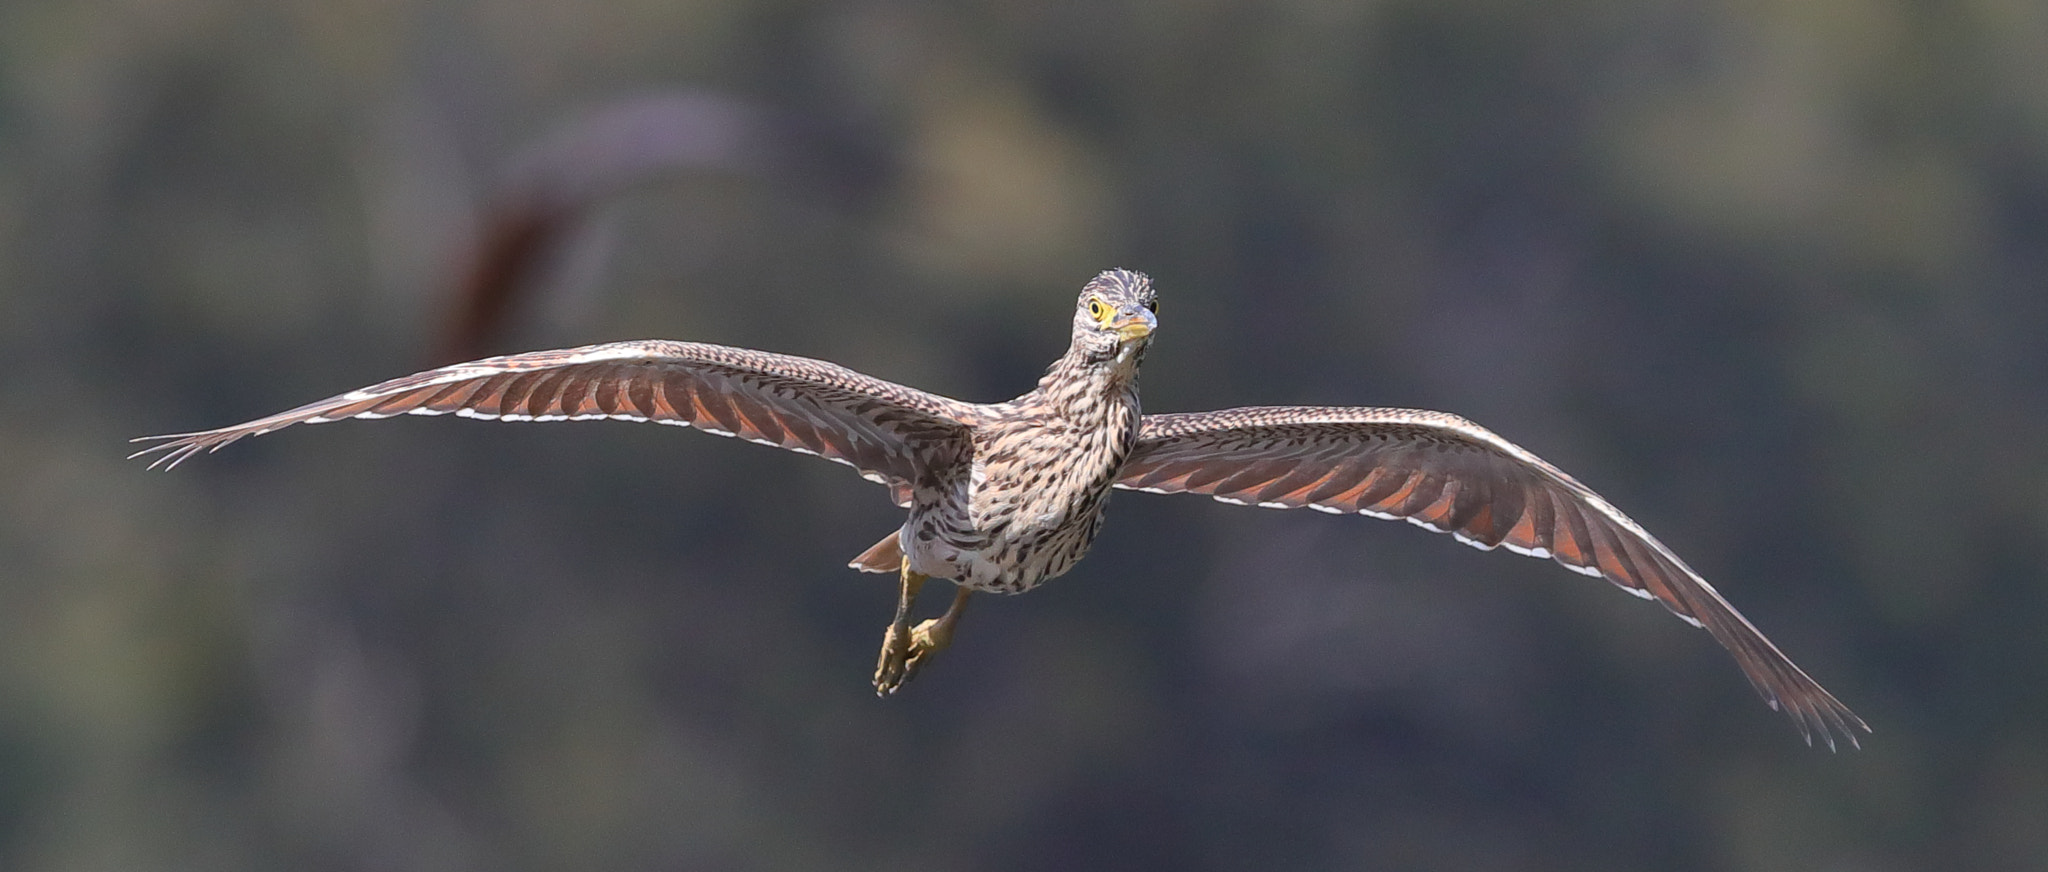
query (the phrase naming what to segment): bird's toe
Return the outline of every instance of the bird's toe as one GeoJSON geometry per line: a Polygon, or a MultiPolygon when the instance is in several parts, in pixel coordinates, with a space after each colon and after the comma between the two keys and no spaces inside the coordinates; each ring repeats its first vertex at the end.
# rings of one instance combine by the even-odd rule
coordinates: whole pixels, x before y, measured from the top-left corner
{"type": "Polygon", "coordinates": [[[873,684],[878,696],[886,697],[895,692],[909,678],[913,671],[910,665],[912,652],[911,633],[898,626],[892,625],[885,632],[876,670],[873,679],[873,684]]]}

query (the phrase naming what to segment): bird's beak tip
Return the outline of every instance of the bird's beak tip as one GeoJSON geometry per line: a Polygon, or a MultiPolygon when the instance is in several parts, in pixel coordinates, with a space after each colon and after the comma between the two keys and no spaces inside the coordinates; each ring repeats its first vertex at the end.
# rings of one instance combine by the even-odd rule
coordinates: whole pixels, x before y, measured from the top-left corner
{"type": "Polygon", "coordinates": [[[1157,327],[1156,317],[1149,310],[1142,310],[1118,320],[1114,325],[1123,341],[1130,341],[1150,336],[1157,327]]]}

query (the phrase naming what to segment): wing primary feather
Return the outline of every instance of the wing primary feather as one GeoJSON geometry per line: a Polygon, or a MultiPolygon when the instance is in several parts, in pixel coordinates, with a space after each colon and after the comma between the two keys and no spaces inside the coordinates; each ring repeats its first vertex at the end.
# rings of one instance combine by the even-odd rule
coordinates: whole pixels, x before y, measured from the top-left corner
{"type": "Polygon", "coordinates": [[[1292,506],[1298,506],[1306,504],[1305,493],[1333,475],[1335,471],[1309,466],[1297,466],[1259,489],[1253,498],[1260,503],[1280,502],[1292,506]]]}
{"type": "Polygon", "coordinates": [[[503,392],[499,398],[497,414],[501,418],[521,414],[521,409],[535,386],[547,373],[543,371],[528,370],[515,373],[508,378],[503,392]]]}
{"type": "Polygon", "coordinates": [[[1213,490],[1220,494],[1229,494],[1256,501],[1258,491],[1266,485],[1283,476],[1294,468],[1294,463],[1284,459],[1251,461],[1214,485],[1213,490]]]}
{"type": "MultiPolygon", "coordinates": [[[[1389,513],[1406,518],[1416,518],[1435,506],[1443,499],[1446,489],[1452,485],[1449,477],[1435,470],[1421,469],[1413,476],[1404,496],[1395,495],[1382,502],[1394,504],[1392,508],[1385,508],[1389,513]]],[[[1424,522],[1430,523],[1425,517],[1424,522]]]]}
{"type": "Polygon", "coordinates": [[[562,408],[562,389],[570,374],[568,369],[541,371],[531,385],[523,403],[525,413],[536,419],[557,414],[567,414],[562,408]]]}
{"type": "Polygon", "coordinates": [[[1553,550],[1557,561],[1582,572],[1598,572],[1596,546],[1592,541],[1584,519],[1572,506],[1559,504],[1553,496],[1552,505],[1556,526],[1556,543],[1553,550]]]}
{"type": "Polygon", "coordinates": [[[1448,511],[1441,525],[1450,531],[1485,542],[1489,548],[1499,540],[1493,534],[1491,519],[1494,484],[1490,478],[1483,476],[1465,476],[1455,480],[1456,491],[1448,511]]]}
{"type": "Polygon", "coordinates": [[[1414,470],[1396,469],[1386,466],[1381,466],[1373,470],[1355,493],[1346,493],[1343,500],[1358,510],[1384,511],[1378,508],[1382,503],[1405,495],[1418,473],[1414,470]]]}
{"type": "Polygon", "coordinates": [[[784,440],[784,432],[774,416],[764,407],[750,398],[736,396],[730,399],[732,406],[741,421],[744,431],[756,440],[771,444],[782,444],[784,440]]]}
{"type": "Polygon", "coordinates": [[[1350,500],[1342,499],[1342,495],[1357,487],[1370,476],[1381,474],[1381,468],[1364,462],[1348,463],[1339,462],[1324,481],[1304,496],[1305,502],[1318,505],[1329,505],[1336,508],[1355,511],[1356,507],[1350,500]]]}
{"type": "Polygon", "coordinates": [[[1240,469],[1239,462],[1233,459],[1217,458],[1212,460],[1197,463],[1188,475],[1184,488],[1189,491],[1208,494],[1214,494],[1218,492],[1213,485],[1236,473],[1240,469]]]}
{"type": "Polygon", "coordinates": [[[723,435],[739,435],[741,428],[738,418],[722,391],[714,390],[708,379],[694,379],[689,385],[688,396],[696,411],[699,426],[706,429],[715,429],[723,435]]]}

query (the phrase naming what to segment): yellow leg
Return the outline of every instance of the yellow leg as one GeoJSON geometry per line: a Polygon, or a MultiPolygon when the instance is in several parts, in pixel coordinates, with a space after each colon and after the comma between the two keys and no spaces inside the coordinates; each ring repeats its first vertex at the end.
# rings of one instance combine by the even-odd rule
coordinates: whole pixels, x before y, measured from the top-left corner
{"type": "Polygon", "coordinates": [[[886,696],[896,691],[909,676],[906,666],[910,656],[912,632],[908,622],[911,607],[927,576],[912,571],[906,558],[901,560],[899,599],[894,619],[885,631],[873,684],[879,696],[886,696]]]}
{"type": "Polygon", "coordinates": [[[906,558],[900,570],[901,582],[896,618],[885,631],[873,684],[879,696],[889,696],[912,678],[936,652],[948,647],[970,593],[966,587],[958,588],[948,611],[939,618],[925,621],[912,628],[907,624],[911,605],[927,577],[910,569],[906,558]]]}

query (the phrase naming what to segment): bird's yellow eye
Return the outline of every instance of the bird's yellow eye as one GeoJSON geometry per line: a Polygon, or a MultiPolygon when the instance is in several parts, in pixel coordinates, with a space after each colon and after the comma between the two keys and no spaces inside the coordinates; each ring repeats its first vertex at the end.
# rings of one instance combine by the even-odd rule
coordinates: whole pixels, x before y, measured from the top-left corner
{"type": "Polygon", "coordinates": [[[1091,298],[1087,304],[1089,317],[1099,323],[1106,323],[1114,312],[1101,298],[1091,298]]]}

